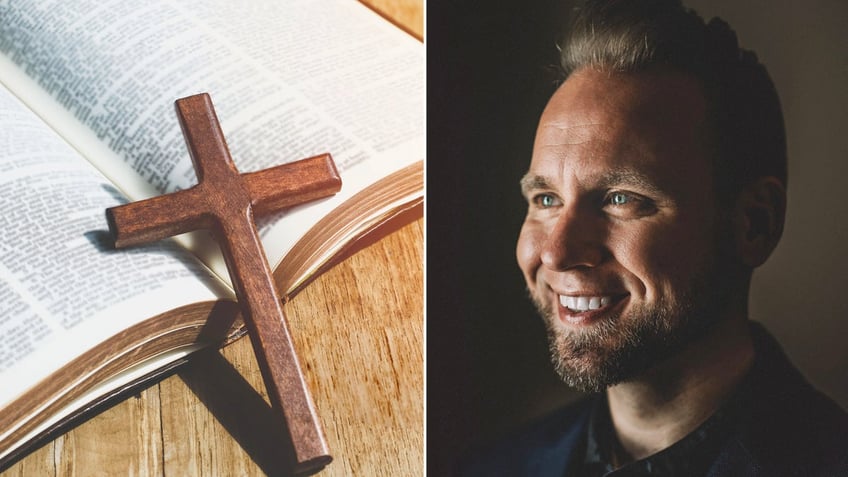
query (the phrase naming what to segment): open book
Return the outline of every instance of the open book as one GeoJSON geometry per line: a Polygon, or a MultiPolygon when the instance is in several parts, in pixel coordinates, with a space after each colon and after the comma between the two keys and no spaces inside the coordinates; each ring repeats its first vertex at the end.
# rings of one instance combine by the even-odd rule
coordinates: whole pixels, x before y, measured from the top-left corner
{"type": "Polygon", "coordinates": [[[200,348],[235,339],[243,334],[221,255],[202,232],[129,251],[110,250],[104,210],[111,206],[193,186],[195,177],[173,107],[174,99],[209,91],[235,163],[243,173],[328,152],[332,153],[344,184],[337,196],[286,211],[260,224],[260,234],[280,291],[289,297],[320,272],[387,231],[420,214],[423,191],[424,118],[423,45],[354,0],[272,0],[245,5],[229,1],[182,2],[157,0],[137,4],[114,0],[69,3],[56,0],[0,4],[0,468],[53,429],[123,389],[151,379],[200,348]]]}

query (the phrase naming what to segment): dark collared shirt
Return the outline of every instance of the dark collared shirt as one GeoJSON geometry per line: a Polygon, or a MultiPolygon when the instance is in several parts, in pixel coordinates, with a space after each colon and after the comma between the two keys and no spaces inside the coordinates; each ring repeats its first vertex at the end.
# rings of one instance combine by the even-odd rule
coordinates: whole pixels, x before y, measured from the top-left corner
{"type": "Polygon", "coordinates": [[[568,474],[583,477],[668,476],[680,476],[695,477],[705,475],[721,448],[733,431],[733,427],[744,394],[741,389],[736,395],[706,421],[685,437],[671,446],[646,458],[626,464],[616,469],[613,463],[612,450],[619,447],[610,419],[606,397],[597,400],[591,415],[584,444],[585,456],[581,466],[568,474]]]}
{"type": "MultiPolygon", "coordinates": [[[[640,463],[634,462],[610,475],[645,475],[644,470],[660,475],[705,477],[744,476],[769,477],[809,476],[822,477],[848,476],[848,414],[835,403],[810,386],[788,360],[775,340],[758,323],[750,323],[755,350],[754,362],[748,375],[723,407],[688,437],[640,463]]],[[[460,464],[457,475],[465,477],[571,477],[605,475],[607,471],[605,454],[597,449],[610,449],[611,445],[603,444],[602,428],[614,436],[609,420],[607,403],[602,395],[567,406],[490,447],[472,454],[460,464]],[[593,419],[594,411],[600,405],[604,414],[593,419]],[[587,452],[589,440],[594,441],[595,452],[587,452]],[[591,440],[588,431],[590,421],[595,421],[591,440]],[[601,426],[602,418],[608,422],[601,426]]]]}

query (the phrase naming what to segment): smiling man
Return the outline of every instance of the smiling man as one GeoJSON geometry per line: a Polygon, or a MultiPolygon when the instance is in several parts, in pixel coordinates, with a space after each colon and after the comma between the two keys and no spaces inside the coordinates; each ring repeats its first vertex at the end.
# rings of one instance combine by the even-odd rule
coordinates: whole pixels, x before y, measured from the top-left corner
{"type": "Polygon", "coordinates": [[[770,78],[753,53],[738,48],[734,32],[720,19],[708,23],[673,0],[591,0],[576,12],[561,54],[566,79],[551,98],[539,122],[530,167],[520,184],[529,208],[517,243],[517,257],[531,296],[546,324],[554,368],[569,385],[596,394],[542,421],[465,463],[461,475],[617,476],[622,475],[720,476],[729,475],[848,475],[848,414],[805,382],[767,332],[747,317],[751,273],[770,256],[782,234],[786,201],[786,144],[779,102],[770,78]]]}

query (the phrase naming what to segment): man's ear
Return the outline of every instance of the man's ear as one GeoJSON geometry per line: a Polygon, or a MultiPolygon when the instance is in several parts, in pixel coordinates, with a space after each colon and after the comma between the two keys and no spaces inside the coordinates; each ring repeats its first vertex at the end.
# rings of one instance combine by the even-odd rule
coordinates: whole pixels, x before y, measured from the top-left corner
{"type": "Polygon", "coordinates": [[[734,227],[734,234],[738,256],[745,265],[754,268],[765,262],[775,248],[781,237],[784,228],[786,205],[786,190],[781,181],[774,177],[769,176],[759,178],[743,188],[738,197],[736,203],[734,227]]]}

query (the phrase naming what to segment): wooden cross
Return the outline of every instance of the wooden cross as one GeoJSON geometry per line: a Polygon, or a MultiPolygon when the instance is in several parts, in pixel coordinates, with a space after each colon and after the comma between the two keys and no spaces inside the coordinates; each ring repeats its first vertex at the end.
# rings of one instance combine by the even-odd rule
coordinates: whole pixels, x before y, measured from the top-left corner
{"type": "Polygon", "coordinates": [[[159,240],[198,229],[207,229],[212,231],[222,250],[273,408],[281,412],[289,430],[298,472],[316,470],[326,465],[332,460],[296,355],[272,275],[255,227],[254,217],[339,192],[341,181],[332,159],[328,154],[251,173],[240,174],[232,161],[209,96],[205,93],[176,100],[177,113],[196,172],[198,184],[190,189],[108,209],[105,214],[117,248],[159,240]]]}

